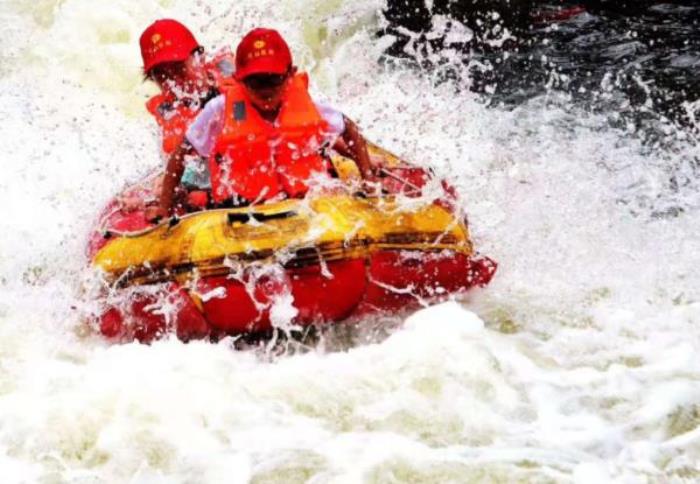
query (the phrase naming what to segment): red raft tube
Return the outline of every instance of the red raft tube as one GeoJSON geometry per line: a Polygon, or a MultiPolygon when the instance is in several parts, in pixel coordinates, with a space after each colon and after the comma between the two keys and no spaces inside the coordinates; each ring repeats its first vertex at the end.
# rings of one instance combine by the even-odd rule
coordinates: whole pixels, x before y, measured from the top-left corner
{"type": "MultiPolygon", "coordinates": [[[[436,181],[427,171],[406,165],[383,152],[383,176],[374,194],[352,194],[347,190],[324,190],[299,199],[231,209],[207,209],[183,214],[155,226],[146,222],[144,208],[158,191],[157,175],[127,190],[107,206],[87,246],[90,260],[106,282],[97,323],[102,334],[111,340],[148,342],[173,332],[183,341],[227,335],[267,332],[276,327],[285,328],[340,322],[352,316],[409,308],[488,284],[496,269],[495,261],[475,254],[465,220],[456,214],[454,191],[446,183],[436,181]],[[438,190],[439,197],[427,197],[425,192],[438,190]]],[[[334,163],[341,179],[352,177],[350,164],[335,158],[334,163]]],[[[190,194],[190,200],[202,199],[202,193],[190,194]]]]}

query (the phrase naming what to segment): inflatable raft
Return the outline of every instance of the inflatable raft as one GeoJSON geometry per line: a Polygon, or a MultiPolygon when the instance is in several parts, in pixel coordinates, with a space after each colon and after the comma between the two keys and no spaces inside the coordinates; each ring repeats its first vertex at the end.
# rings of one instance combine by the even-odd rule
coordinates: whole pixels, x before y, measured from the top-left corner
{"type": "MultiPolygon", "coordinates": [[[[403,166],[394,161],[387,166],[380,191],[358,194],[346,189],[320,190],[302,199],[289,199],[262,205],[186,213],[153,227],[147,224],[142,210],[124,210],[116,199],[108,206],[90,242],[89,251],[92,265],[100,271],[108,285],[98,323],[100,331],[111,339],[147,342],[173,331],[183,340],[234,334],[264,332],[276,327],[302,326],[342,321],[350,316],[408,308],[489,282],[497,266],[493,261],[475,255],[466,223],[452,213],[448,189],[441,198],[425,199],[420,192],[431,180],[424,170],[403,166]]],[[[145,199],[153,195],[145,184],[130,190],[127,196],[145,199]]],[[[342,179],[353,178],[342,159],[334,160],[342,179]]]]}

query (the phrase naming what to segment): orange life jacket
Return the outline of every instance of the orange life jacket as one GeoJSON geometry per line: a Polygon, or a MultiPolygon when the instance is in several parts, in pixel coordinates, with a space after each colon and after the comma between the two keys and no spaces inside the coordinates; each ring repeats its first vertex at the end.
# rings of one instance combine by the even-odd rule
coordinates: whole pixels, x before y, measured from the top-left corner
{"type": "MultiPolygon", "coordinates": [[[[162,132],[162,149],[166,155],[173,153],[183,142],[187,129],[202,109],[205,102],[197,102],[190,104],[177,99],[173,93],[162,93],[151,98],[146,104],[147,109],[155,118],[162,132]]],[[[227,51],[221,51],[205,67],[208,74],[214,81],[214,86],[219,86],[226,82],[233,73],[234,66],[233,55],[227,51]]]]}
{"type": "Polygon", "coordinates": [[[210,171],[214,201],[221,202],[237,196],[252,202],[268,200],[283,192],[292,197],[303,196],[308,190],[308,182],[314,173],[327,173],[330,165],[321,154],[321,147],[329,126],[319,113],[308,92],[308,77],[304,74],[297,74],[287,82],[279,114],[274,124],[265,121],[251,104],[243,85],[235,81],[228,82],[222,89],[225,96],[224,127],[210,158],[210,171]]]}
{"type": "Polygon", "coordinates": [[[200,110],[200,105],[195,108],[178,101],[173,94],[168,93],[157,95],[151,98],[146,104],[147,109],[155,118],[162,132],[162,148],[166,155],[173,153],[183,142],[187,130],[190,124],[196,117],[200,110]]]}

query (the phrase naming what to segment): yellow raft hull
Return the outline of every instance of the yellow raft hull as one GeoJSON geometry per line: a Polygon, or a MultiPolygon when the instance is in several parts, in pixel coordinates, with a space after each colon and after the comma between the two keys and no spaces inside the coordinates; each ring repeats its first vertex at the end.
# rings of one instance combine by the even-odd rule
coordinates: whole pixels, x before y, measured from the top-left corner
{"type": "Polygon", "coordinates": [[[112,240],[95,255],[93,263],[121,285],[154,283],[174,280],[180,282],[189,278],[222,275],[230,271],[232,261],[247,263],[263,261],[280,262],[286,267],[301,267],[345,259],[367,258],[376,251],[395,250],[439,251],[448,250],[469,256],[473,250],[466,225],[441,206],[433,204],[406,207],[393,198],[360,198],[347,195],[330,195],[308,200],[288,200],[265,205],[234,209],[217,209],[186,215],[173,224],[168,223],[134,234],[106,234],[112,240]]]}

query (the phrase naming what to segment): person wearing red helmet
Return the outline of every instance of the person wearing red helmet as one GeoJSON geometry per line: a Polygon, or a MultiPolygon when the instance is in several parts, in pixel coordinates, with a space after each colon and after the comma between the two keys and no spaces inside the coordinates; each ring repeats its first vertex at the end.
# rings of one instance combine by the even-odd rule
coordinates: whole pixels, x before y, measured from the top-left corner
{"type": "Polygon", "coordinates": [[[168,19],[159,19],[146,28],[140,38],[140,44],[145,77],[157,84],[161,92],[147,102],[147,109],[153,114],[163,131],[163,149],[166,154],[172,153],[183,141],[187,126],[207,100],[218,95],[215,80],[207,68],[203,55],[203,49],[188,28],[176,20],[168,19]]]}
{"type": "MultiPolygon", "coordinates": [[[[365,141],[354,123],[338,111],[312,100],[308,92],[308,77],[294,66],[288,45],[276,30],[259,28],[251,31],[242,39],[236,51],[236,75],[223,86],[221,95],[209,102],[188,129],[186,139],[201,156],[208,156],[214,202],[220,205],[255,203],[282,197],[303,197],[309,188],[308,183],[317,173],[326,174],[332,169],[322,149],[329,145],[355,161],[363,178],[371,178],[373,170],[365,141]]],[[[184,147],[171,155],[166,171],[158,216],[166,216],[172,212],[174,190],[183,174],[183,161],[188,152],[184,147]]]]}
{"type": "MultiPolygon", "coordinates": [[[[189,29],[181,23],[172,19],[161,19],[154,22],[145,29],[140,38],[140,45],[145,78],[157,84],[161,92],[146,103],[147,110],[153,115],[162,131],[162,148],[165,155],[169,156],[178,149],[185,140],[185,134],[190,124],[208,101],[219,95],[218,85],[233,74],[234,65],[232,55],[224,50],[210,62],[205,58],[204,50],[189,29]]],[[[210,187],[207,162],[199,157],[193,157],[188,161],[182,182],[190,190],[204,190],[210,187]]]]}

